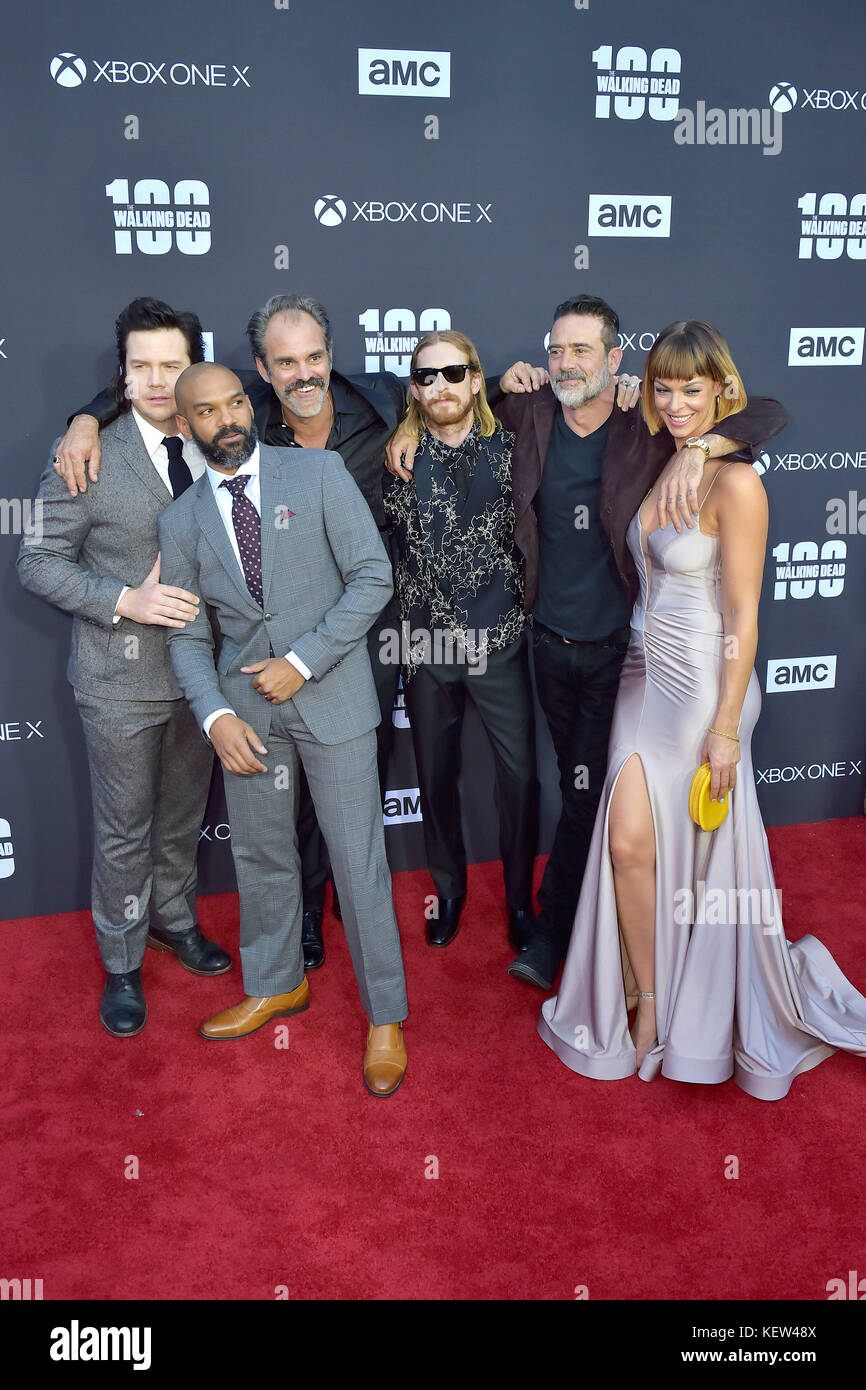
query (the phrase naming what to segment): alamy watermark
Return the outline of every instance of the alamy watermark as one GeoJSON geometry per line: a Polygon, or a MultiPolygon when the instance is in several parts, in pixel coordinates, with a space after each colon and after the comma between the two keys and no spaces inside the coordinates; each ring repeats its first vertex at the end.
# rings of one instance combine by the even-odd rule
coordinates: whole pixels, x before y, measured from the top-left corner
{"type": "Polygon", "coordinates": [[[699,99],[694,112],[684,107],[680,107],[674,120],[674,142],[681,145],[760,145],[764,155],[778,155],[782,148],[782,114],[776,110],[752,108],[737,108],[726,110],[707,106],[706,102],[699,99]]]}
{"type": "Polygon", "coordinates": [[[782,931],[781,908],[781,890],[774,888],[708,888],[704,880],[698,880],[696,893],[690,888],[677,889],[674,894],[674,920],[677,925],[761,925],[765,935],[778,935],[782,931]]]}
{"type": "Polygon", "coordinates": [[[28,543],[39,544],[43,538],[43,502],[41,498],[33,500],[26,498],[0,498],[0,535],[24,535],[28,543]]]}
{"type": "Polygon", "coordinates": [[[465,665],[469,667],[468,675],[483,674],[487,668],[487,628],[461,630],[412,628],[409,620],[402,620],[399,630],[387,628],[380,629],[380,662],[384,665],[465,665]]]}

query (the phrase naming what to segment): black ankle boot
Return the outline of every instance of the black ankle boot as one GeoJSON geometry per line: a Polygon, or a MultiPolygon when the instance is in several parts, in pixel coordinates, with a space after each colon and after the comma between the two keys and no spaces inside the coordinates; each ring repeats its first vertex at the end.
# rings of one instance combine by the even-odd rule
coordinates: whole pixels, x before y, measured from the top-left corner
{"type": "Polygon", "coordinates": [[[305,970],[309,971],[318,969],[324,964],[325,956],[322,929],[323,907],[317,906],[306,909],[303,914],[302,937],[302,944],[305,970]]]}
{"type": "Polygon", "coordinates": [[[460,916],[465,900],[465,895],[453,898],[437,898],[437,917],[426,919],[425,927],[427,944],[433,947],[444,947],[450,944],[458,933],[460,916]]]}
{"type": "Polygon", "coordinates": [[[508,940],[512,949],[517,952],[525,952],[535,935],[535,917],[531,906],[526,908],[515,908],[508,906],[508,940]]]}

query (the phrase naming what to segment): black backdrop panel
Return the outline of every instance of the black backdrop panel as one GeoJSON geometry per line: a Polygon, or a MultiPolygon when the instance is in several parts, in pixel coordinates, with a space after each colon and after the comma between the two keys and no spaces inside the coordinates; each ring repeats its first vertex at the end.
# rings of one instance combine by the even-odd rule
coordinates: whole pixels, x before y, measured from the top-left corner
{"type": "MultiPolygon", "coordinates": [[[[86,906],[89,898],[90,818],[86,758],[65,672],[69,620],[19,589],[13,565],[22,529],[39,521],[31,509],[39,472],[68,413],[110,375],[113,317],[128,299],[147,292],[199,311],[219,360],[249,366],[243,329],[251,310],[277,290],[313,293],[330,308],[341,370],[407,370],[414,335],[449,322],[475,338],[489,372],[523,356],[541,362],[553,305],[570,293],[598,292],[620,310],[626,369],[639,371],[656,332],[675,317],[707,317],[725,331],[748,389],[784,400],[792,422],[760,460],[772,510],[757,666],[766,702],[754,745],[761,806],[770,825],[853,814],[863,805],[864,559],[866,544],[866,433],[863,422],[866,96],[862,88],[863,16],[845,2],[735,1],[687,25],[675,0],[571,3],[436,4],[201,0],[137,9],[92,1],[75,7],[50,4],[21,9],[3,39],[4,284],[0,296],[0,387],[3,409],[0,534],[4,658],[0,672],[0,917],[86,906]]],[[[467,724],[464,810],[471,859],[498,856],[490,755],[473,715],[467,724]]],[[[424,862],[409,730],[398,728],[386,838],[395,869],[424,862]]],[[[217,778],[202,838],[205,887],[232,885],[224,806],[217,778]]],[[[556,770],[542,721],[543,850],[557,813],[556,770]]]]}

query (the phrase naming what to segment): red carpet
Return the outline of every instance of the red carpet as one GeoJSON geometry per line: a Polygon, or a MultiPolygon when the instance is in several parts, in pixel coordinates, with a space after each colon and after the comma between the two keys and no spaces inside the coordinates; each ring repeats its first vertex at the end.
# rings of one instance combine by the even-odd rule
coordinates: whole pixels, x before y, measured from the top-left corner
{"type": "MultiPolygon", "coordinates": [[[[239,971],[210,981],[187,974],[170,956],[148,952],[144,970],[150,1020],[138,1039],[115,1042],[97,1024],[101,971],[87,913],[3,923],[5,1065],[1,1276],[43,1279],[45,1299],[271,1299],[282,1285],[293,1299],[573,1299],[579,1285],[594,1299],[825,1299],[827,1280],[866,1270],[864,1212],[866,1062],[839,1053],[796,1081],[787,1099],[771,1104],[750,1099],[733,1084],[702,1088],[668,1081],[596,1083],[571,1074],[534,1034],[542,993],[509,979],[498,864],[470,869],[469,906],[457,942],[438,953],[423,944],[422,913],[430,882],[423,872],[394,879],[410,991],[409,1068],[402,1089],[388,1101],[369,1097],[360,1080],[365,1026],[341,929],[326,918],[327,963],[312,979],[312,1008],[288,1021],[289,1050],[275,1049],[273,1026],[238,1042],[208,1043],[197,1035],[198,1022],[242,995],[239,971]],[[124,1178],[130,1155],[138,1157],[138,1179],[124,1178]],[[739,1178],[725,1179],[731,1155],[739,1161],[739,1178]]],[[[852,819],[769,832],[789,940],[814,931],[850,978],[866,993],[866,821],[852,819]]],[[[222,945],[236,951],[236,899],[224,895],[203,901],[201,923],[222,945]]]]}

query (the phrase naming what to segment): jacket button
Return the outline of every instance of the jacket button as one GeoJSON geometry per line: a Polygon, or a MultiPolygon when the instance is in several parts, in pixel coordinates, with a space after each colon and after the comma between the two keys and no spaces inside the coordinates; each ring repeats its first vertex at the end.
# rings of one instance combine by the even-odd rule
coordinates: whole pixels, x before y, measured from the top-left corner
{"type": "Polygon", "coordinates": [[[272,614],[268,612],[264,614],[264,620],[269,622],[272,618],[272,614]]]}

